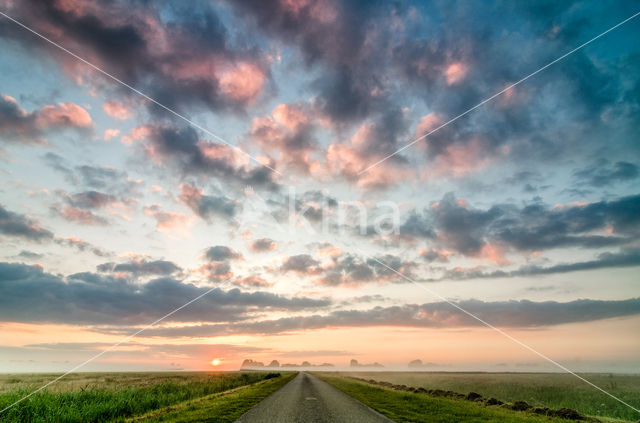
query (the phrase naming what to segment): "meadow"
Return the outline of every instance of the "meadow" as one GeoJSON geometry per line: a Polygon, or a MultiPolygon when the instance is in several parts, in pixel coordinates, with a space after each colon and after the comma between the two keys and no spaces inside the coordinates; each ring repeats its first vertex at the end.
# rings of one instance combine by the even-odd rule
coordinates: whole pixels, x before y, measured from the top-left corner
{"type": "MultiPolygon", "coordinates": [[[[192,421],[233,422],[245,412],[292,379],[297,372],[272,373],[252,371],[246,372],[74,373],[0,415],[0,422],[101,422],[106,421],[129,422],[187,422],[192,421]]],[[[524,400],[533,407],[559,409],[564,407],[573,409],[584,415],[596,417],[601,421],[638,421],[640,417],[636,413],[570,375],[533,373],[445,373],[423,372],[313,372],[318,376],[344,392],[398,422],[472,421],[477,422],[531,422],[568,421],[555,416],[543,416],[502,406],[457,398],[419,393],[383,386],[379,382],[418,388],[452,391],[465,395],[472,392],[508,403],[524,400]]],[[[0,409],[55,378],[57,374],[14,374],[0,376],[0,409]]],[[[640,406],[640,375],[587,374],[582,376],[636,407],[640,406]]]]}
{"type": "MultiPolygon", "coordinates": [[[[273,381],[285,379],[278,373],[252,372],[248,373],[232,372],[205,373],[185,373],[86,373],[72,374],[6,411],[0,415],[0,422],[81,422],[120,421],[164,408],[200,398],[207,398],[217,400],[213,395],[232,391],[245,386],[260,386],[257,392],[251,391],[248,401],[241,393],[237,402],[226,404],[227,408],[222,407],[220,411],[230,415],[229,419],[219,421],[233,421],[233,416],[238,416],[261,400],[268,393],[273,381]]],[[[56,374],[0,375],[0,409],[11,404],[57,376],[56,374]]]]}
{"type": "MultiPolygon", "coordinates": [[[[464,394],[475,392],[486,397],[494,397],[505,402],[524,401],[535,407],[544,407],[557,408],[568,407],[590,416],[616,418],[634,422],[640,420],[638,413],[569,374],[551,373],[480,373],[436,372],[347,372],[340,375],[387,382],[428,389],[436,389],[449,390],[464,394]]],[[[640,409],[640,375],[606,374],[580,374],[586,379],[635,407],[640,409]]]]}

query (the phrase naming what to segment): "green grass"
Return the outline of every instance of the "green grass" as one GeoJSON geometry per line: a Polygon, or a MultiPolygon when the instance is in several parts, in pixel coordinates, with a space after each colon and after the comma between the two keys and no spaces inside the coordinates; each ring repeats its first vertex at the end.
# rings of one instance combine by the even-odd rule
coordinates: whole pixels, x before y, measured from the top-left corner
{"type": "Polygon", "coordinates": [[[159,422],[177,423],[182,422],[212,422],[221,423],[232,422],[272,393],[287,383],[297,374],[291,373],[278,378],[262,381],[252,385],[242,387],[225,392],[186,402],[151,412],[145,415],[128,420],[135,423],[142,422],[146,423],[159,422]]]}
{"type": "Polygon", "coordinates": [[[490,423],[495,422],[507,423],[526,422],[532,423],[539,422],[568,422],[569,420],[536,415],[531,413],[510,410],[497,406],[484,406],[470,401],[436,397],[427,395],[393,390],[372,385],[342,376],[335,376],[316,374],[318,377],[398,423],[404,422],[425,423],[445,423],[457,421],[490,423]]]}
{"type": "MultiPolygon", "coordinates": [[[[128,374],[124,373],[76,375],[76,381],[72,379],[36,394],[6,411],[0,415],[0,422],[96,422],[119,420],[196,398],[202,397],[258,382],[265,379],[267,373],[260,372],[234,373],[148,374],[128,374]],[[78,385],[80,379],[85,386],[78,385]]],[[[35,386],[40,386],[44,380],[52,380],[41,375],[25,375],[20,381],[20,376],[13,375],[6,378],[13,389],[3,386],[0,396],[0,409],[11,404],[33,390],[35,386]]]]}
{"type": "MultiPolygon", "coordinates": [[[[534,406],[556,408],[568,407],[590,416],[615,418],[630,421],[640,421],[640,414],[604,394],[569,374],[547,373],[457,373],[435,372],[356,372],[342,374],[363,378],[428,389],[437,389],[450,390],[464,394],[476,392],[486,397],[494,397],[506,402],[522,400],[534,406]]],[[[635,407],[640,409],[640,375],[598,374],[580,374],[588,380],[635,407]]]]}

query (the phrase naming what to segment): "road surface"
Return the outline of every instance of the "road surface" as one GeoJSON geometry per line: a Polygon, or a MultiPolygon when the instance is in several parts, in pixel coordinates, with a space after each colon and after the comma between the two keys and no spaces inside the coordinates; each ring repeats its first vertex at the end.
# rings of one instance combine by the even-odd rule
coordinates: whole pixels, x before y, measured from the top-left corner
{"type": "Polygon", "coordinates": [[[280,389],[269,396],[238,419],[236,423],[259,423],[263,422],[276,423],[317,423],[332,422],[371,423],[381,422],[388,423],[392,421],[328,384],[307,373],[302,372],[290,382],[280,389]]]}

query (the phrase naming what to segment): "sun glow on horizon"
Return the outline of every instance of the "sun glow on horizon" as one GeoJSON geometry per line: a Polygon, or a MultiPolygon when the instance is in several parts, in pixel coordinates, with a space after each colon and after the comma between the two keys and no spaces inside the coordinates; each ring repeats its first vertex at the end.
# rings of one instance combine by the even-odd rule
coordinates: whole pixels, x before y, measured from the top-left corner
{"type": "Polygon", "coordinates": [[[220,359],[216,358],[211,361],[212,366],[219,366],[221,363],[220,359]]]}

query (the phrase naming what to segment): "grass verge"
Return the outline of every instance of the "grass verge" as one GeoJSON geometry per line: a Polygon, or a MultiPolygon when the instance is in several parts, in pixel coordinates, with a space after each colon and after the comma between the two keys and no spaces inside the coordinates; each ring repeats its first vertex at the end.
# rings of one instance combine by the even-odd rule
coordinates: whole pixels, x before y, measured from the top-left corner
{"type": "MultiPolygon", "coordinates": [[[[115,382],[109,385],[95,384],[71,390],[58,391],[46,390],[36,394],[11,408],[0,415],[0,422],[90,422],[121,421],[125,418],[142,414],[152,410],[193,399],[256,383],[265,379],[269,374],[263,372],[235,373],[211,373],[195,375],[186,375],[178,379],[171,375],[169,380],[163,375],[148,374],[144,383],[126,384],[131,376],[114,374],[115,379],[121,378],[120,383],[115,382]]],[[[0,395],[0,410],[28,394],[33,389],[19,388],[0,395]]]]}
{"type": "MultiPolygon", "coordinates": [[[[425,371],[403,372],[350,372],[338,374],[340,376],[351,376],[430,390],[439,389],[452,391],[464,394],[475,392],[485,397],[494,397],[505,402],[525,401],[535,407],[572,408],[583,414],[600,418],[613,418],[637,422],[640,418],[638,413],[573,376],[565,373],[495,373],[473,372],[429,372],[425,371]]],[[[635,407],[640,409],[640,374],[619,374],[582,373],[581,376],[619,398],[635,407]]]]}
{"type": "Polygon", "coordinates": [[[185,402],[154,411],[144,415],[127,420],[127,422],[136,423],[166,422],[170,423],[189,422],[211,422],[220,423],[233,422],[247,411],[295,377],[297,373],[289,373],[279,377],[266,380],[247,386],[240,387],[229,391],[185,402]]]}
{"type": "Polygon", "coordinates": [[[436,397],[408,392],[398,391],[365,383],[344,377],[315,374],[316,376],[396,422],[410,422],[421,423],[462,421],[467,422],[532,422],[565,422],[573,421],[554,417],[542,416],[527,412],[510,410],[499,406],[485,406],[470,401],[436,397]]]}

